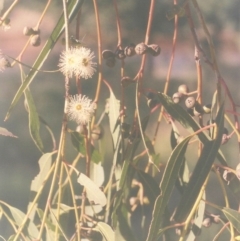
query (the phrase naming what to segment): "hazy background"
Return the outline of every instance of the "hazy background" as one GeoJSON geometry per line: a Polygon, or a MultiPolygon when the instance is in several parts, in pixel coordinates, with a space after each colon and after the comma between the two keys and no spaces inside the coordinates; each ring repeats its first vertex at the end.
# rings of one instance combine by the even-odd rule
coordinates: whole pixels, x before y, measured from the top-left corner
{"type": "MultiPolygon", "coordinates": [[[[3,121],[12,100],[21,83],[19,69],[16,65],[0,74],[0,126],[6,128],[19,138],[15,138],[0,136],[0,199],[24,211],[28,203],[30,182],[38,172],[38,166],[37,162],[41,155],[31,140],[28,129],[28,117],[23,104],[23,98],[18,102],[7,122],[3,121]]],[[[234,98],[235,103],[239,105],[240,51],[240,0],[209,0],[199,2],[215,44],[220,70],[234,98]]],[[[173,28],[173,20],[167,21],[166,12],[172,7],[172,1],[158,1],[156,3],[150,42],[159,44],[162,50],[160,57],[148,57],[144,75],[144,87],[162,91],[165,81],[171,53],[173,28]]],[[[64,98],[64,79],[61,73],[48,74],[40,72],[30,86],[39,114],[46,120],[53,131],[58,142],[61,127],[64,98]]],[[[47,1],[31,0],[21,0],[10,15],[11,27],[7,32],[0,28],[0,48],[3,53],[16,58],[28,39],[22,33],[24,26],[34,27],[47,1]]],[[[188,26],[187,21],[185,17],[179,19],[179,33],[169,92],[170,96],[176,92],[178,85],[185,83],[189,85],[190,90],[194,90],[196,86],[196,70],[194,58],[194,44],[188,26]]],[[[149,1],[143,0],[130,0],[128,1],[118,1],[124,46],[132,42],[136,44],[144,41],[149,9],[149,1]]],[[[99,4],[103,49],[115,50],[117,45],[116,19],[112,0],[100,0],[99,4]]],[[[62,11],[61,1],[54,0],[40,27],[42,42],[40,47],[29,46],[22,59],[25,64],[32,65],[34,61],[57,21],[62,11]]],[[[92,1],[85,1],[82,10],[80,36],[86,46],[94,50],[97,56],[96,27],[92,1]]],[[[215,76],[207,65],[203,63],[204,104],[210,103],[215,87],[215,76]]],[[[104,76],[112,86],[117,98],[119,98],[120,80],[120,62],[117,62],[116,66],[111,69],[103,65],[104,76]]],[[[160,128],[156,152],[160,153],[162,161],[166,161],[171,151],[170,142],[164,143],[160,140],[166,140],[166,135],[170,135],[170,127],[166,128],[160,128]]],[[[227,145],[222,148],[230,166],[234,168],[239,161],[236,137],[234,136],[227,145]]],[[[42,68],[46,70],[56,70],[60,52],[65,48],[59,41],[42,68]]],[[[141,57],[135,56],[126,60],[126,74],[132,77],[137,74],[141,57]]],[[[83,93],[87,94],[90,98],[94,98],[97,80],[97,74],[90,80],[83,80],[83,93]]],[[[127,90],[126,104],[128,108],[127,120],[132,121],[131,111],[134,101],[134,87],[130,86],[127,90]]],[[[0,234],[7,238],[13,230],[2,220],[0,224],[0,234]]],[[[46,131],[42,127],[41,132],[46,151],[51,151],[52,146],[46,131]]],[[[103,85],[101,94],[100,107],[103,111],[106,99],[109,95],[107,88],[103,85]]],[[[196,30],[201,41],[202,47],[206,47],[206,40],[203,32],[196,23],[196,30]]],[[[147,130],[151,138],[154,130],[157,115],[152,117],[151,124],[147,130]]],[[[71,94],[76,93],[74,81],[71,82],[71,94]]],[[[146,104],[142,105],[141,113],[149,111],[146,104]]],[[[71,26],[71,34],[75,35],[75,20],[71,26]]],[[[14,1],[6,0],[4,10],[14,1]]],[[[208,187],[211,192],[217,189],[211,189],[215,180],[208,187]]],[[[191,166],[196,162],[189,160],[191,166]]],[[[236,205],[233,199],[232,206],[236,205]]],[[[27,74],[28,69],[24,68],[27,74]]],[[[204,48],[208,54],[208,49],[204,48]]]]}

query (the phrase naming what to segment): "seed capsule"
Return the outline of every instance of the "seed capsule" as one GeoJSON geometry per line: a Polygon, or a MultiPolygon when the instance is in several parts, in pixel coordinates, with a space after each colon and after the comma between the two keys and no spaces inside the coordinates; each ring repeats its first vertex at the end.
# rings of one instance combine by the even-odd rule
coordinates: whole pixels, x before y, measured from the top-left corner
{"type": "Polygon", "coordinates": [[[227,143],[229,139],[229,136],[228,135],[224,133],[222,136],[222,139],[221,144],[223,145],[227,143]]]}
{"type": "Polygon", "coordinates": [[[136,54],[135,49],[135,44],[131,43],[130,45],[126,46],[124,50],[124,54],[129,57],[130,57],[136,54]]]}
{"type": "Polygon", "coordinates": [[[25,26],[23,30],[23,34],[26,36],[29,36],[35,33],[35,32],[32,28],[25,26]]]}
{"type": "Polygon", "coordinates": [[[92,141],[93,140],[98,140],[102,138],[103,134],[102,128],[99,126],[95,126],[92,131],[91,134],[92,141]]]}
{"type": "Polygon", "coordinates": [[[211,104],[206,104],[208,105],[204,105],[203,108],[205,114],[207,114],[211,113],[211,104]]]}
{"type": "Polygon", "coordinates": [[[141,55],[145,54],[145,52],[146,54],[148,50],[148,46],[147,45],[143,43],[140,43],[136,45],[135,50],[136,54],[141,55]]]}
{"type": "Polygon", "coordinates": [[[103,59],[114,58],[115,58],[115,54],[110,50],[104,50],[102,53],[102,55],[103,59]]]}
{"type": "Polygon", "coordinates": [[[185,100],[185,104],[187,108],[193,108],[195,105],[196,101],[194,97],[191,96],[189,97],[185,100]]]}
{"type": "Polygon", "coordinates": [[[110,57],[106,59],[106,65],[109,67],[114,67],[115,65],[115,61],[116,63],[115,57],[110,57]]]}
{"type": "Polygon", "coordinates": [[[154,55],[154,57],[159,55],[161,51],[161,47],[160,49],[159,45],[155,44],[150,44],[152,45],[148,45],[149,52],[153,57],[154,55]]]}
{"type": "Polygon", "coordinates": [[[173,94],[172,98],[173,102],[177,104],[178,103],[180,102],[183,96],[183,94],[179,92],[177,92],[173,94]]]}
{"type": "Polygon", "coordinates": [[[127,76],[124,76],[121,80],[121,84],[125,87],[126,87],[131,84],[136,82],[131,78],[127,76]]]}
{"type": "Polygon", "coordinates": [[[182,95],[186,95],[189,91],[189,89],[187,85],[183,84],[178,87],[178,92],[184,94],[182,95]]]}
{"type": "Polygon", "coordinates": [[[37,35],[33,35],[30,40],[30,44],[35,47],[39,46],[41,43],[41,39],[39,34],[35,34],[37,35]]]}
{"type": "Polygon", "coordinates": [[[207,228],[211,226],[212,222],[212,221],[210,217],[207,217],[203,220],[202,225],[207,228]]]}
{"type": "Polygon", "coordinates": [[[124,59],[126,57],[124,53],[124,50],[120,49],[117,49],[115,53],[116,58],[120,59],[124,59]]]}

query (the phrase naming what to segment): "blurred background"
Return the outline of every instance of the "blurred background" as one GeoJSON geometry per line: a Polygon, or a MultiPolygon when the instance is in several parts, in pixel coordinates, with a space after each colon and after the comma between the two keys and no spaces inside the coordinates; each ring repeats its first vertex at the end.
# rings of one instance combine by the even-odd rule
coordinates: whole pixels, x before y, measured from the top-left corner
{"type": "MultiPolygon", "coordinates": [[[[9,119],[4,123],[5,116],[15,94],[21,83],[19,68],[17,64],[12,68],[8,68],[0,74],[0,126],[6,128],[19,138],[0,136],[0,199],[20,209],[25,212],[28,203],[30,183],[39,171],[38,162],[41,154],[31,139],[28,128],[28,115],[24,107],[23,97],[15,107],[9,119]]],[[[240,103],[239,87],[240,71],[240,0],[207,0],[199,3],[215,45],[217,58],[221,72],[234,98],[236,104],[240,103]]],[[[150,43],[160,44],[161,54],[157,57],[147,57],[143,80],[144,88],[163,91],[172,50],[172,37],[174,29],[174,21],[166,19],[166,13],[173,5],[172,1],[162,0],[157,0],[156,3],[151,34],[150,43]]],[[[53,131],[58,142],[61,128],[64,98],[64,78],[60,72],[48,73],[39,72],[30,87],[39,115],[43,117],[53,131]]],[[[16,58],[24,46],[28,38],[22,34],[24,26],[35,27],[47,1],[31,0],[20,0],[9,16],[11,28],[6,31],[0,28],[0,48],[3,54],[16,58]]],[[[187,84],[191,91],[196,90],[197,78],[194,56],[194,44],[186,18],[182,16],[179,20],[177,44],[170,85],[169,96],[176,92],[179,84],[187,84]]],[[[149,1],[141,0],[130,0],[128,1],[118,1],[119,14],[122,28],[123,46],[132,43],[137,44],[144,41],[149,11],[149,1]]],[[[62,6],[61,1],[53,0],[40,26],[41,34],[41,45],[37,47],[29,46],[23,56],[22,61],[31,67],[55,25],[62,12],[62,6]]],[[[100,0],[99,5],[103,49],[110,49],[115,52],[117,42],[116,17],[112,0],[100,0]]],[[[97,62],[97,42],[95,18],[92,1],[85,1],[82,9],[80,23],[80,39],[86,47],[91,48],[95,53],[97,62]]],[[[210,68],[202,60],[203,70],[203,100],[204,104],[210,103],[216,87],[216,77],[210,68]]],[[[161,161],[166,162],[171,152],[170,141],[162,142],[167,140],[166,135],[170,135],[171,128],[161,125],[155,151],[161,155],[161,161]]],[[[113,69],[103,65],[104,77],[112,87],[116,97],[120,99],[120,61],[113,69]]],[[[238,154],[237,140],[235,136],[222,149],[228,161],[230,167],[235,167],[239,161],[238,154]]],[[[54,48],[42,69],[47,70],[57,70],[59,55],[64,48],[60,40],[54,48]]],[[[134,78],[139,68],[141,59],[138,55],[125,60],[126,75],[134,78]]],[[[131,123],[134,104],[135,87],[130,85],[126,92],[127,120],[131,123]]],[[[93,99],[96,91],[97,73],[91,80],[82,80],[82,92],[93,99]]],[[[209,197],[211,201],[223,204],[221,193],[215,186],[216,181],[214,177],[206,191],[217,193],[209,197]]],[[[204,50],[209,55],[206,39],[195,14],[196,30],[204,50]]],[[[98,117],[104,110],[105,102],[109,95],[108,89],[103,84],[100,100],[98,117]]],[[[41,134],[46,152],[52,151],[52,147],[50,138],[44,127],[41,127],[41,134]]],[[[7,238],[13,231],[3,218],[0,222],[0,235],[7,238]]],[[[159,114],[154,114],[147,129],[148,136],[151,138],[155,130],[156,120],[159,114]]],[[[70,27],[70,34],[74,36],[75,32],[76,21],[74,20],[70,27]]],[[[150,111],[144,102],[140,110],[143,115],[150,111]]],[[[10,6],[13,1],[5,0],[2,13],[10,6]]],[[[72,80],[70,93],[75,95],[76,91],[74,80],[72,80]]],[[[190,152],[188,160],[191,168],[195,165],[190,152]]],[[[74,157],[76,153],[71,148],[68,152],[69,158],[74,157]]],[[[104,163],[110,162],[111,156],[105,155],[104,163]]],[[[231,200],[232,207],[236,209],[236,202],[231,200]]],[[[28,68],[24,67],[25,73],[29,72],[28,68]]],[[[74,124],[70,123],[71,128],[75,128],[74,124]]],[[[105,136],[106,140],[111,136],[105,136]]],[[[107,117],[104,123],[107,124],[107,117]]]]}

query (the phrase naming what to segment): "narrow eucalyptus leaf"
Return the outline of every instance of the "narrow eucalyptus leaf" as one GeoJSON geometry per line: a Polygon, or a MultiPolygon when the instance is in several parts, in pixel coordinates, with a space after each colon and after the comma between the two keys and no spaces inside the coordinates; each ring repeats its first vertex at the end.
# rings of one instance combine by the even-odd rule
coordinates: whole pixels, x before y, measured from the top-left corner
{"type": "MultiPolygon", "coordinates": [[[[24,213],[20,210],[16,208],[9,205],[7,205],[13,217],[13,218],[18,226],[21,226],[26,215],[25,213],[24,213]]],[[[29,219],[29,221],[26,225],[27,227],[28,233],[34,240],[34,238],[37,239],[39,233],[38,229],[34,223],[29,219]]]]}
{"type": "Polygon", "coordinates": [[[86,189],[87,195],[87,199],[88,197],[89,201],[93,201],[96,204],[100,204],[102,207],[106,205],[107,200],[105,194],[100,189],[92,180],[82,173],[81,172],[77,180],[79,184],[83,185],[86,189]]]}
{"type": "Polygon", "coordinates": [[[181,166],[185,158],[184,157],[189,142],[191,138],[191,136],[189,136],[179,143],[172,152],[165,168],[160,186],[161,193],[158,197],[155,203],[153,212],[152,216],[152,220],[150,226],[149,232],[148,234],[147,241],[154,241],[158,235],[158,233],[162,226],[164,220],[164,216],[167,205],[168,205],[169,199],[173,190],[181,166]]]}
{"type": "MultiPolygon", "coordinates": [[[[50,170],[52,163],[52,155],[56,152],[51,152],[53,153],[46,153],[42,155],[38,162],[40,170],[36,177],[35,177],[31,183],[30,190],[31,190],[31,194],[33,194],[32,198],[31,196],[32,201],[38,191],[44,183],[44,181],[50,170]]],[[[34,220],[34,218],[37,206],[37,203],[36,203],[29,216],[30,220],[34,220]]],[[[33,202],[29,202],[28,209],[31,207],[32,203],[33,202]]]]}
{"type": "MultiPolygon", "coordinates": [[[[159,99],[161,103],[169,114],[176,120],[180,122],[185,128],[191,128],[191,131],[197,132],[201,127],[199,125],[180,105],[173,103],[170,97],[164,94],[159,92],[158,95],[159,99]]],[[[233,193],[239,198],[240,198],[240,188],[239,181],[235,176],[228,186],[233,193]]],[[[204,144],[206,144],[210,139],[210,137],[203,132],[200,132],[198,135],[199,140],[204,144]]],[[[222,165],[224,166],[228,166],[228,165],[220,149],[219,149],[217,154],[217,158],[222,165]]]]}
{"type": "Polygon", "coordinates": [[[106,241],[114,241],[115,239],[115,235],[113,229],[107,224],[103,222],[98,222],[95,228],[94,229],[100,232],[106,241]]]}
{"type": "Polygon", "coordinates": [[[118,123],[120,110],[120,104],[119,100],[117,100],[113,92],[111,91],[110,90],[109,105],[109,118],[110,128],[113,140],[114,146],[115,147],[116,147],[119,136],[120,131],[120,127],[118,123]]]}
{"type": "Polygon", "coordinates": [[[11,137],[18,138],[18,137],[14,135],[9,131],[5,128],[1,127],[0,128],[0,135],[11,137]]]}
{"type": "Polygon", "coordinates": [[[27,88],[24,92],[25,98],[27,102],[28,109],[29,123],[29,127],[30,135],[38,149],[43,153],[43,145],[42,140],[40,136],[39,129],[40,131],[40,125],[39,116],[37,112],[35,104],[33,98],[29,89],[27,88]]]}
{"type": "Polygon", "coordinates": [[[229,220],[237,231],[240,232],[240,213],[238,211],[225,207],[223,208],[222,209],[222,210],[227,219],[229,220]]]}
{"type": "MultiPolygon", "coordinates": [[[[6,121],[9,117],[12,110],[15,106],[26,89],[30,84],[32,82],[38,71],[37,70],[41,68],[55,44],[63,32],[63,31],[65,27],[64,19],[64,15],[62,14],[49,38],[42,49],[31,69],[23,82],[19,88],[16,94],[13,99],[9,109],[5,118],[6,121]]],[[[69,0],[67,4],[67,9],[69,20],[70,21],[72,20],[77,13],[80,8],[81,7],[84,0],[69,0]]]]}
{"type": "Polygon", "coordinates": [[[222,137],[224,124],[224,109],[222,105],[216,118],[217,130],[218,128],[216,139],[206,142],[203,148],[200,156],[195,167],[193,172],[181,199],[175,213],[174,218],[177,222],[184,222],[192,210],[193,207],[197,199],[201,189],[207,178],[211,170],[214,161],[216,157],[221,144],[222,137]]]}

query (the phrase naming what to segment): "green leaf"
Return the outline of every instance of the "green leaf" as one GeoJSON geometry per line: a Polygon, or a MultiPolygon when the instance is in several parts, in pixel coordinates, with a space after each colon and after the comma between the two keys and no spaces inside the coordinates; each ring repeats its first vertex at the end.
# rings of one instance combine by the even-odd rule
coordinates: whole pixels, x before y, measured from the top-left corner
{"type": "Polygon", "coordinates": [[[147,196],[150,201],[151,204],[153,204],[160,193],[160,189],[159,186],[153,177],[147,173],[143,172],[145,171],[137,170],[138,178],[141,183],[142,183],[144,190],[144,195],[147,196]]]}
{"type": "MultiPolygon", "coordinates": [[[[51,153],[46,153],[42,155],[38,162],[40,170],[38,174],[34,179],[31,184],[30,189],[32,192],[30,193],[35,195],[31,197],[34,198],[36,193],[38,192],[42,185],[44,185],[45,178],[48,176],[52,163],[52,155],[57,152],[53,152],[51,153]]],[[[36,203],[29,216],[30,220],[34,220],[34,218],[37,206],[37,203],[36,203]]],[[[33,203],[29,202],[28,209],[29,209],[32,204],[33,203]]]]}
{"type": "Polygon", "coordinates": [[[119,138],[120,126],[118,125],[116,126],[117,123],[119,119],[120,104],[119,100],[117,100],[113,92],[110,89],[110,96],[108,102],[109,100],[109,120],[110,128],[113,140],[114,148],[116,148],[118,139],[119,138]]]}
{"type": "Polygon", "coordinates": [[[237,231],[240,232],[240,213],[238,211],[225,207],[223,207],[222,210],[227,219],[229,220],[237,231]]]}
{"type": "Polygon", "coordinates": [[[114,232],[111,227],[107,224],[103,222],[98,222],[95,228],[93,229],[101,233],[105,240],[106,241],[113,241],[115,240],[115,236],[114,232]]]}
{"type": "Polygon", "coordinates": [[[38,115],[33,98],[29,89],[27,88],[24,92],[24,93],[28,108],[29,125],[29,129],[30,135],[35,144],[39,150],[43,153],[43,144],[39,133],[40,127],[39,115],[38,115]]]}
{"type": "Polygon", "coordinates": [[[83,185],[86,189],[87,195],[87,199],[88,197],[89,201],[93,201],[96,204],[100,204],[102,207],[106,205],[107,200],[105,195],[100,189],[92,180],[82,173],[80,173],[78,178],[77,181],[79,184],[83,185]]]}
{"type": "Polygon", "coordinates": [[[151,241],[155,240],[158,234],[158,232],[161,227],[164,220],[164,214],[172,192],[176,182],[181,165],[185,158],[184,157],[188,144],[191,138],[191,136],[189,136],[179,143],[172,152],[167,164],[166,168],[165,168],[160,186],[161,193],[158,197],[156,201],[154,206],[153,215],[147,239],[147,241],[151,241]]]}
{"type": "MultiPolygon", "coordinates": [[[[7,204],[5,204],[9,209],[16,223],[19,227],[21,226],[26,215],[26,214],[21,211],[18,209],[7,204]]],[[[26,224],[29,236],[33,239],[37,239],[39,232],[35,224],[29,219],[29,222],[26,224]]]]}
{"type": "Polygon", "coordinates": [[[208,176],[211,170],[214,161],[216,157],[221,144],[224,125],[224,109],[222,105],[216,118],[217,130],[218,128],[216,139],[211,141],[206,142],[203,148],[200,156],[185,190],[177,208],[175,213],[174,218],[177,222],[181,222],[185,221],[192,209],[199,195],[200,191],[208,176]]]}
{"type": "MultiPolygon", "coordinates": [[[[84,155],[86,155],[86,149],[85,145],[84,136],[82,135],[78,132],[73,131],[72,133],[71,131],[71,140],[73,145],[76,149],[76,150],[84,155]]],[[[96,148],[92,145],[90,145],[91,159],[93,162],[97,164],[103,160],[102,156],[96,148]]]]}
{"type": "MultiPolygon", "coordinates": [[[[116,235],[118,231],[119,231],[121,235],[124,239],[126,241],[136,241],[136,239],[133,234],[132,231],[131,227],[129,225],[128,221],[129,217],[129,213],[127,211],[126,205],[122,205],[121,210],[120,208],[117,212],[118,220],[119,223],[117,229],[120,229],[116,231],[116,235]]],[[[118,237],[117,235],[114,237],[118,237]]]]}
{"type": "MultiPolygon", "coordinates": [[[[159,99],[161,103],[169,114],[176,120],[180,122],[184,127],[189,129],[191,132],[195,132],[199,130],[201,128],[197,122],[188,114],[186,110],[181,107],[180,105],[173,103],[171,97],[159,92],[158,95],[159,99]]],[[[228,186],[233,193],[239,198],[240,198],[240,189],[239,180],[235,177],[234,177],[228,186]]],[[[210,139],[210,137],[203,132],[200,132],[198,135],[199,140],[204,144],[206,144],[210,139]]],[[[217,156],[218,159],[220,163],[224,166],[228,166],[226,161],[221,151],[222,150],[219,150],[217,156]]]]}
{"type": "MultiPolygon", "coordinates": [[[[5,118],[6,121],[9,117],[12,110],[15,106],[24,92],[33,80],[36,75],[38,71],[38,69],[40,69],[47,58],[49,54],[53,48],[55,44],[63,32],[63,31],[65,27],[64,19],[64,15],[62,14],[49,38],[42,49],[34,64],[32,68],[19,88],[12,102],[5,118]]],[[[82,5],[82,4],[84,0],[69,0],[67,4],[67,10],[69,18],[69,21],[71,21],[77,13],[82,5]]]]}

